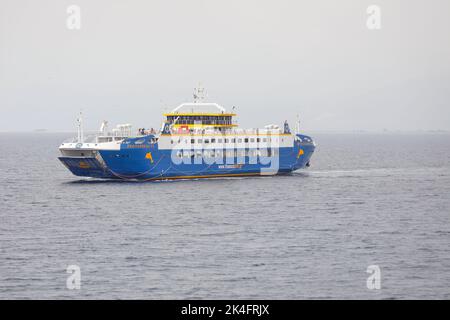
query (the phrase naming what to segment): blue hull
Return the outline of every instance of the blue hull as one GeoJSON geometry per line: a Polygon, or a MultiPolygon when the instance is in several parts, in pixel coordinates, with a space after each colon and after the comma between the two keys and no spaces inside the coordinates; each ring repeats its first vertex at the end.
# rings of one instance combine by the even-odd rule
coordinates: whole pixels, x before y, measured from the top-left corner
{"type": "Polygon", "coordinates": [[[89,167],[85,166],[80,167],[79,163],[71,163],[63,157],[59,159],[76,175],[110,179],[139,180],[146,181],[168,179],[183,179],[264,175],[285,174],[308,166],[315,147],[309,137],[298,135],[303,138],[309,138],[308,142],[300,142],[296,141],[292,147],[277,148],[274,152],[277,156],[258,156],[211,158],[197,158],[193,156],[185,158],[173,159],[172,150],[160,150],[157,143],[151,144],[152,136],[141,138],[128,139],[121,144],[120,150],[98,150],[105,164],[106,168],[95,159],[89,159],[89,167]]]}
{"type": "MultiPolygon", "coordinates": [[[[105,179],[140,180],[149,181],[153,180],[205,178],[285,174],[309,166],[310,159],[315,149],[315,145],[309,137],[297,134],[301,141],[295,141],[293,146],[274,149],[270,151],[272,156],[252,156],[211,158],[197,157],[184,157],[174,158],[173,150],[160,150],[157,143],[151,143],[154,136],[150,135],[143,138],[130,138],[122,143],[119,150],[99,150],[103,163],[92,157],[59,157],[60,161],[76,176],[100,178],[105,179]]],[[[238,155],[247,152],[255,154],[256,149],[236,149],[238,155]]]]}

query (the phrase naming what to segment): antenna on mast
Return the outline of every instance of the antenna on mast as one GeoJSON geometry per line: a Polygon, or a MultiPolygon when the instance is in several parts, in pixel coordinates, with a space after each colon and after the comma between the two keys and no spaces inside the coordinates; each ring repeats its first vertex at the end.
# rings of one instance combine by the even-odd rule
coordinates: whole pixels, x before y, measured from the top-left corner
{"type": "Polygon", "coordinates": [[[296,119],[297,120],[296,123],[296,134],[300,134],[300,121],[299,114],[297,114],[296,119]]]}
{"type": "Polygon", "coordinates": [[[78,127],[78,143],[82,143],[84,142],[83,125],[82,111],[80,109],[79,116],[77,119],[78,127]]]}
{"type": "Polygon", "coordinates": [[[203,87],[200,82],[197,88],[194,88],[193,96],[194,98],[194,103],[199,103],[204,102],[204,101],[206,97],[206,91],[204,87],[203,87]]]}
{"type": "Polygon", "coordinates": [[[99,131],[101,131],[99,132],[105,135],[107,132],[108,125],[108,121],[104,120],[103,120],[99,131]]]}

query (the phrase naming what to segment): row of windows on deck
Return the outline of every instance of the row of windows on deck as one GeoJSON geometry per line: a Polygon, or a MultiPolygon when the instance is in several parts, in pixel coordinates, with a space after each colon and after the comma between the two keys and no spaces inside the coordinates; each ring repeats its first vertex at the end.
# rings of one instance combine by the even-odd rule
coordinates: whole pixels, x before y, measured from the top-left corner
{"type": "Polygon", "coordinates": [[[176,119],[176,124],[206,124],[227,125],[231,125],[232,123],[232,117],[230,116],[181,116],[177,117],[173,116],[168,116],[167,119],[169,123],[173,123],[176,119]]]}
{"type": "Polygon", "coordinates": [[[258,157],[256,156],[264,157],[279,156],[279,149],[239,149],[239,150],[236,149],[232,150],[183,150],[177,151],[177,157],[181,158],[186,157],[186,158],[193,157],[209,157],[213,158],[230,157],[228,158],[235,157],[258,157]]]}
{"type": "MultiPolygon", "coordinates": [[[[266,142],[271,142],[272,140],[271,138],[232,138],[230,139],[226,138],[224,139],[220,138],[218,139],[213,138],[209,139],[191,139],[190,142],[192,144],[198,143],[200,144],[205,143],[203,144],[216,143],[240,143],[245,142],[243,143],[266,142]]],[[[181,139],[175,140],[171,139],[171,144],[177,143],[181,143],[181,139]]],[[[276,138],[274,138],[273,141],[277,142],[279,140],[276,138]]],[[[183,141],[188,144],[188,142],[187,138],[183,141]]]]}

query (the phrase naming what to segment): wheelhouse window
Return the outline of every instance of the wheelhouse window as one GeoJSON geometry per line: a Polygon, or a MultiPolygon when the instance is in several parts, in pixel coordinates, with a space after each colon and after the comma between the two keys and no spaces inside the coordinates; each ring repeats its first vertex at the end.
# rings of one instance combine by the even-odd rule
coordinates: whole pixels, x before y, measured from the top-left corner
{"type": "Polygon", "coordinates": [[[167,115],[167,121],[172,124],[172,123],[183,124],[193,124],[216,125],[232,125],[232,116],[215,115],[211,116],[187,115],[183,115],[179,116],[175,115],[167,115]]]}

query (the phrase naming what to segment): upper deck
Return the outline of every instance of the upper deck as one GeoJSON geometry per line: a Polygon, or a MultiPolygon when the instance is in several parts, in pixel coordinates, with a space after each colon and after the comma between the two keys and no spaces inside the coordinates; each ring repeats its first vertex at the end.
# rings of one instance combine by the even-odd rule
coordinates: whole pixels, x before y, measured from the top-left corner
{"type": "Polygon", "coordinates": [[[195,129],[201,129],[210,128],[222,131],[226,131],[238,125],[233,118],[237,115],[232,112],[227,112],[225,108],[216,103],[204,102],[206,94],[204,87],[199,87],[194,89],[194,102],[188,103],[183,103],[168,113],[163,114],[166,118],[166,123],[172,128],[176,130],[183,129],[181,130],[191,131],[195,129]]]}
{"type": "Polygon", "coordinates": [[[221,106],[216,103],[201,103],[195,102],[193,103],[183,103],[169,113],[164,114],[167,123],[175,129],[184,128],[188,130],[195,129],[199,129],[207,127],[218,128],[229,128],[236,127],[237,125],[233,118],[237,114],[228,112],[221,106]]]}

